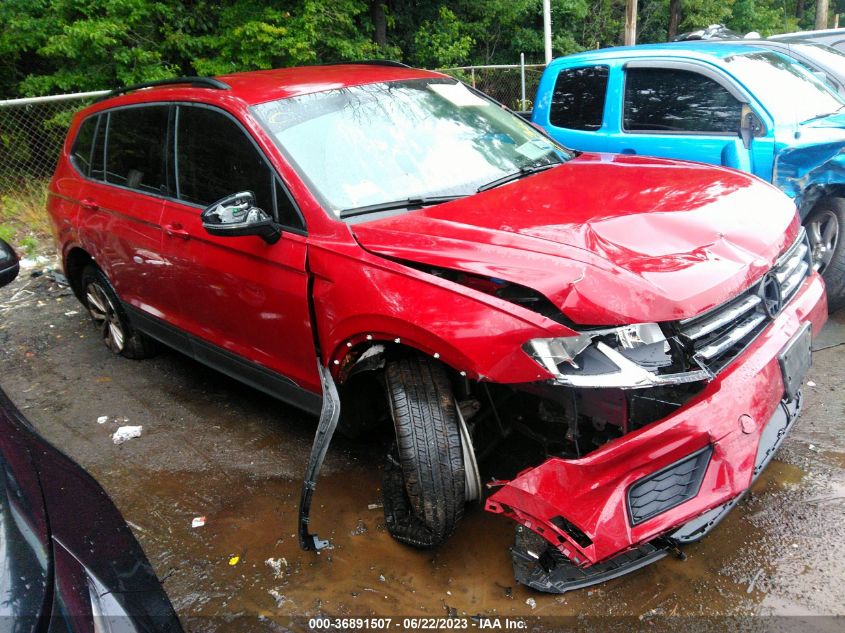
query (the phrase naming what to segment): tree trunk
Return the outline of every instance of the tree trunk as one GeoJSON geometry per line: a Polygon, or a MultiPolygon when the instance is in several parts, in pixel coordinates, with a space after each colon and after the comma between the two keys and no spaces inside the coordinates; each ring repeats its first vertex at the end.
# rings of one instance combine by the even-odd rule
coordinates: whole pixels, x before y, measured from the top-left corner
{"type": "Polygon", "coordinates": [[[678,32],[681,16],[681,0],[670,0],[669,7],[669,17],[668,30],[667,34],[670,41],[678,34],[678,32]]]}
{"type": "Polygon", "coordinates": [[[372,0],[370,6],[372,20],[374,28],[373,41],[380,46],[386,46],[387,42],[387,25],[385,8],[385,4],[383,0],[372,0]]]}
{"type": "Polygon", "coordinates": [[[636,45],[637,10],[637,0],[627,0],[625,26],[624,42],[626,46],[636,45]]]}
{"type": "Polygon", "coordinates": [[[815,30],[827,29],[828,27],[829,0],[817,0],[815,22],[815,30]]]}
{"type": "Polygon", "coordinates": [[[803,18],[805,11],[805,0],[796,0],[795,17],[799,20],[803,18]]]}

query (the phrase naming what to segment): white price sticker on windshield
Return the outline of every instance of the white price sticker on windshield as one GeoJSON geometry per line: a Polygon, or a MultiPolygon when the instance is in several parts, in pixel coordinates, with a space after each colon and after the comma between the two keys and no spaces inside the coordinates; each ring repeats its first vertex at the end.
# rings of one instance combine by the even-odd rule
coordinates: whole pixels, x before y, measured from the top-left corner
{"type": "Polygon", "coordinates": [[[458,107],[487,106],[491,105],[491,103],[477,96],[468,89],[462,83],[449,84],[437,83],[428,85],[429,89],[458,107]]]}

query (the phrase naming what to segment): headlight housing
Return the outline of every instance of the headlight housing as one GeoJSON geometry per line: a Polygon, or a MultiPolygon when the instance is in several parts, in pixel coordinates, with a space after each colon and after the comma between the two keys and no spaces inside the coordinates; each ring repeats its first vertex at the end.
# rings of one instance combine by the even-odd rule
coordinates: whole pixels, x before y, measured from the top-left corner
{"type": "Polygon", "coordinates": [[[523,348],[537,363],[554,376],[554,383],[576,387],[611,388],[644,388],[662,385],[693,382],[712,378],[711,374],[703,369],[678,372],[672,372],[673,361],[669,343],[659,325],[655,323],[645,323],[612,328],[584,331],[569,337],[534,339],[525,344],[523,348]]]}

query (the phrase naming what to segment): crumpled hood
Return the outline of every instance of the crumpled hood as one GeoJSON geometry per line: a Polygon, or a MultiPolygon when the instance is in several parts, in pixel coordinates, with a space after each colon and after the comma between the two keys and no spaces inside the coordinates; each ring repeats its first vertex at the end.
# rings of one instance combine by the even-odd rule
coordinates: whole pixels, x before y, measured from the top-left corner
{"type": "Polygon", "coordinates": [[[576,323],[602,325],[671,320],[693,316],[733,297],[761,276],[797,235],[798,224],[793,203],[778,190],[745,173],[693,163],[620,155],[583,154],[564,165],[480,194],[437,206],[352,225],[353,233],[365,249],[387,257],[493,277],[527,286],[542,292],[576,323]]]}
{"type": "Polygon", "coordinates": [[[815,202],[815,198],[804,198],[806,190],[812,185],[840,184],[845,182],[845,113],[820,119],[798,126],[797,132],[791,132],[787,145],[776,154],[773,178],[773,183],[796,201],[803,214],[809,211],[815,202]]]}

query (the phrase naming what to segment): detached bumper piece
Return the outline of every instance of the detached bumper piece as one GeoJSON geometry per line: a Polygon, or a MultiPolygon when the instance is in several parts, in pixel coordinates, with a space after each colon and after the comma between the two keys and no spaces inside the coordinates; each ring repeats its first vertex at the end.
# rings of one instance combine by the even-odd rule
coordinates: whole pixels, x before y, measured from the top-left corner
{"type": "MultiPolygon", "coordinates": [[[[640,569],[664,557],[678,545],[697,541],[709,533],[743,497],[744,493],[706,512],[664,536],[638,546],[604,561],[585,567],[576,566],[543,538],[522,526],[517,527],[515,543],[511,550],[514,574],[517,582],[539,591],[550,593],[563,593],[601,583],[640,569]]],[[[707,447],[636,483],[629,491],[629,503],[633,498],[635,503],[629,507],[632,521],[644,521],[679,504],[695,495],[711,456],[711,449],[707,447]]],[[[788,433],[801,408],[801,396],[800,391],[792,402],[780,404],[762,432],[757,450],[752,482],[756,480],[771,460],[788,433]]]]}
{"type": "Polygon", "coordinates": [[[604,582],[637,570],[662,558],[668,553],[669,545],[665,543],[656,544],[648,543],[603,562],[584,568],[575,566],[555,548],[550,546],[542,537],[519,525],[516,532],[515,544],[511,551],[515,578],[521,584],[546,593],[563,593],[604,582]]]}

